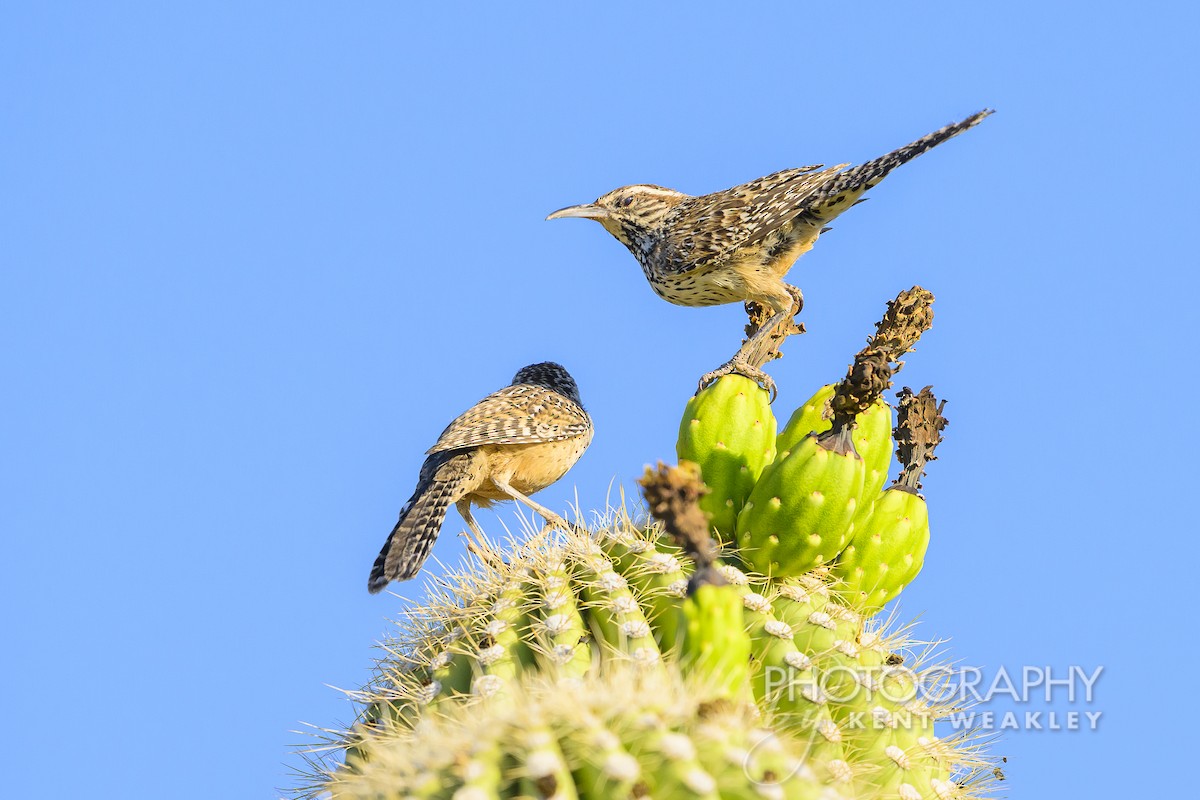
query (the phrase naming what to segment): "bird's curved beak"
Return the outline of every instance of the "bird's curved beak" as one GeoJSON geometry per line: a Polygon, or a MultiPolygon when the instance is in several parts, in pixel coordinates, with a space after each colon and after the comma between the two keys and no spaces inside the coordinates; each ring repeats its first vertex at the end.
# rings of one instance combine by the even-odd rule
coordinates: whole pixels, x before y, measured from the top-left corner
{"type": "Polygon", "coordinates": [[[566,207],[558,210],[548,215],[545,220],[568,218],[601,219],[608,216],[608,212],[605,208],[594,203],[566,207]]]}

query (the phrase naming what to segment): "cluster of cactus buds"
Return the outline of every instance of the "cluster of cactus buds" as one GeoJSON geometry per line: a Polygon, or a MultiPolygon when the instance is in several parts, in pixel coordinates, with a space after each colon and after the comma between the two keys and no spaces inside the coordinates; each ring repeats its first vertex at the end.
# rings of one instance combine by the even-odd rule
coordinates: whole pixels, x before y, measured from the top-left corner
{"type": "MultiPolygon", "coordinates": [[[[727,376],[697,395],[685,409],[677,452],[681,460],[695,461],[709,490],[700,506],[710,512],[714,534],[724,543],[734,542],[729,553],[752,571],[776,577],[795,577],[820,567],[830,567],[840,577],[853,572],[850,599],[878,608],[919,571],[922,548],[905,548],[897,543],[912,536],[890,534],[891,527],[909,525],[909,503],[896,503],[904,481],[882,493],[892,460],[892,408],[883,398],[906,355],[932,323],[932,294],[917,286],[893,300],[866,347],[857,354],[842,382],[824,386],[794,412],[772,443],[766,437],[776,426],[766,391],[737,376],[727,376]],[[904,567],[891,570],[885,585],[877,581],[903,549],[904,567]],[[887,547],[872,546],[876,539],[890,543],[887,547]]],[[[927,529],[927,517],[915,526],[927,529]]]]}
{"type": "Polygon", "coordinates": [[[932,682],[944,667],[924,662],[928,651],[871,616],[917,576],[929,539],[928,514],[918,489],[946,422],[930,389],[901,391],[893,440],[892,408],[882,399],[902,359],[930,323],[932,295],[918,287],[899,296],[841,382],[823,387],[777,432],[767,392],[745,377],[727,375],[689,401],[678,435],[679,466],[648,469],[640,482],[651,519],[636,520],[619,508],[592,531],[573,530],[514,546],[506,559],[478,551],[484,562],[441,579],[423,605],[408,610],[393,641],[385,644],[375,680],[356,695],[362,713],[348,729],[331,733],[329,760],[317,761],[308,795],[338,798],[751,798],[948,800],[984,796],[992,774],[979,743],[966,733],[939,739],[934,722],[950,713],[932,682]],[[894,441],[902,469],[886,490],[894,441]]]}

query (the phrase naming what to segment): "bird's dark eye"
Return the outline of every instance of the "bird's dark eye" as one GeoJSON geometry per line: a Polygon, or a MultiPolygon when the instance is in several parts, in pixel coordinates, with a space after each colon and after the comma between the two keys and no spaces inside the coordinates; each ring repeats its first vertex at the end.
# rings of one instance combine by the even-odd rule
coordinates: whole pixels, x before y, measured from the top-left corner
{"type": "Polygon", "coordinates": [[[627,207],[633,202],[633,197],[629,196],[620,201],[620,205],[627,207]]]}

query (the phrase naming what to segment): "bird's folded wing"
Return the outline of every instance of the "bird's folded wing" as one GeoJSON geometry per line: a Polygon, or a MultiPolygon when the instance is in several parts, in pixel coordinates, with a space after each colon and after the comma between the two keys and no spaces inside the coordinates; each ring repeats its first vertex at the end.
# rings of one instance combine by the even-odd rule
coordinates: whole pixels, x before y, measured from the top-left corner
{"type": "Polygon", "coordinates": [[[507,387],[486,397],[456,419],[443,431],[435,445],[428,450],[427,454],[469,447],[492,444],[517,444],[556,441],[573,438],[585,434],[591,427],[586,413],[572,401],[555,392],[539,386],[521,384],[507,387]]]}
{"type": "Polygon", "coordinates": [[[828,182],[847,165],[842,164],[824,169],[819,165],[786,170],[719,192],[690,199],[681,204],[664,220],[663,227],[667,234],[662,255],[674,272],[681,273],[697,269],[719,267],[741,248],[754,243],[793,218],[803,210],[806,199],[817,189],[828,182]]]}

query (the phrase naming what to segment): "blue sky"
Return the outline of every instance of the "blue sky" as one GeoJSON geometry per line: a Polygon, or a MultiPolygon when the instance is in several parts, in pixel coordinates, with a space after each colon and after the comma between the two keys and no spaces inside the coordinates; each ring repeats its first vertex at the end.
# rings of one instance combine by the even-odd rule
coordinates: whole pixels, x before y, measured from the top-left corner
{"type": "MultiPolygon", "coordinates": [[[[538,496],[548,506],[603,507],[612,481],[629,487],[644,463],[672,455],[678,417],[698,375],[724,361],[740,341],[740,308],[681,309],[655,298],[628,253],[592,222],[543,222],[546,213],[634,181],[705,193],[788,166],[866,160],[987,105],[999,111],[978,128],[902,168],[841,219],[791,274],[807,295],[806,334],[774,366],[781,416],[841,373],[891,296],[917,282],[937,294],[937,322],[899,379],[948,398],[949,437],[926,482],[935,535],[924,573],[902,598],[900,613],[970,666],[1105,667],[1090,709],[1104,712],[1098,732],[1020,731],[1001,740],[1010,797],[1181,795],[1187,713],[1167,692],[1189,693],[1196,522],[1187,510],[1197,437],[1195,372],[1185,347],[1195,339],[1195,8],[1189,4],[1023,3],[926,3],[916,7],[610,3],[593,7],[259,3],[218,8],[195,3],[9,4],[0,15],[0,369],[0,530],[3,534],[3,738],[12,795],[268,796],[291,783],[293,729],[348,720],[349,704],[326,684],[352,688],[367,677],[373,643],[402,602],[365,592],[366,575],[429,446],[448,420],[533,360],[558,359],[575,374],[598,429],[595,443],[567,479],[538,496]]],[[[462,551],[453,514],[435,553],[455,563],[462,551]]],[[[479,514],[489,531],[514,522],[514,509],[479,514]]],[[[1069,710],[1063,699],[1018,710],[1069,710]]]]}

